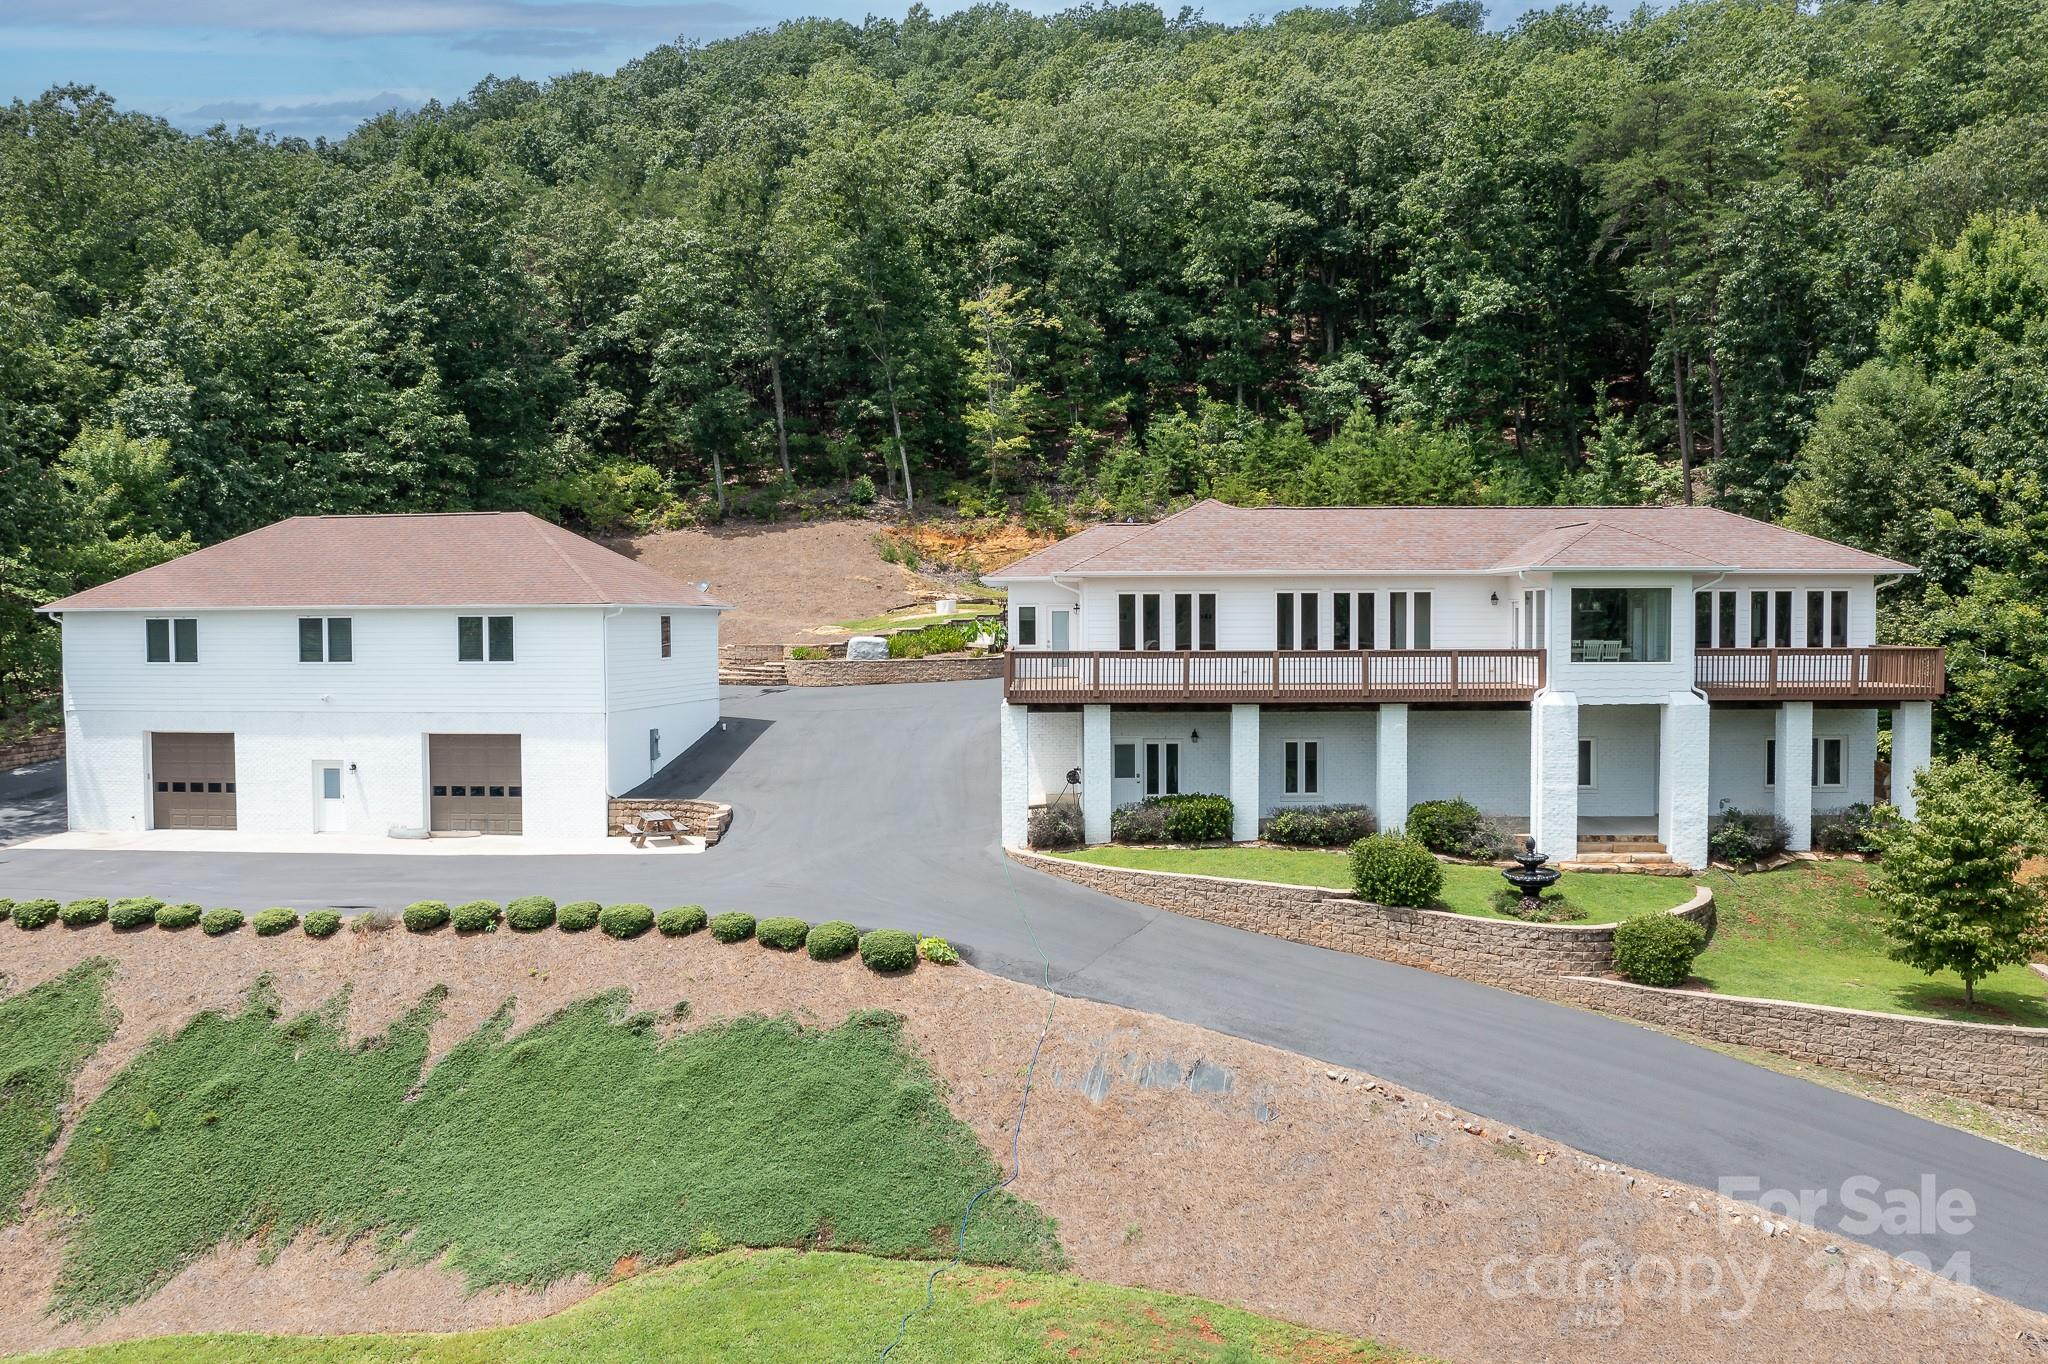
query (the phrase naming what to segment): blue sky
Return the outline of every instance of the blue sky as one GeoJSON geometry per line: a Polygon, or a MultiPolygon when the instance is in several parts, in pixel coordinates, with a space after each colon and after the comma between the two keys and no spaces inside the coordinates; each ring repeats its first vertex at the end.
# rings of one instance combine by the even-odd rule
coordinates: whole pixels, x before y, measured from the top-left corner
{"type": "MultiPolygon", "coordinates": [[[[246,124],[287,135],[340,137],[371,113],[461,96],[486,74],[542,79],[571,70],[609,70],[677,36],[709,41],[803,14],[857,19],[870,10],[858,0],[153,0],[0,0],[0,99],[31,97],[55,83],[95,84],[128,108],[159,115],[194,131],[216,122],[246,124]]],[[[1277,7],[1230,0],[1204,7],[1211,18],[1232,22],[1277,7]]],[[[1494,21],[1529,4],[1511,0],[1491,6],[1494,21]]]]}

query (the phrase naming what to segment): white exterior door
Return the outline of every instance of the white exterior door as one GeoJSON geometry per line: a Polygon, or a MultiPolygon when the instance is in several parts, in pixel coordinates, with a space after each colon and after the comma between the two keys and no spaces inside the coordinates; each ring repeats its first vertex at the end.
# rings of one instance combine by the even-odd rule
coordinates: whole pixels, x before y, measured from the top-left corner
{"type": "Polygon", "coordinates": [[[347,828],[342,766],[338,763],[321,763],[317,769],[316,826],[319,832],[334,833],[342,832],[347,828]]]}
{"type": "Polygon", "coordinates": [[[1066,610],[1052,610],[1050,614],[1050,625],[1049,648],[1054,651],[1066,651],[1070,649],[1070,626],[1071,612],[1066,610]]]}

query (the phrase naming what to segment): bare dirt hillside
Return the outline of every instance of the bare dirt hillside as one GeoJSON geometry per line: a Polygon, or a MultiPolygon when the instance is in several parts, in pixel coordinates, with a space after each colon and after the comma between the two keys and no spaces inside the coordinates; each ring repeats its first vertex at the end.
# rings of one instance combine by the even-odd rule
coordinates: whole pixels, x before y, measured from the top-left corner
{"type": "MultiPolygon", "coordinates": [[[[2038,1360],[2048,1348],[2048,1320],[1804,1228],[1762,1222],[1749,1207],[1611,1165],[1350,1071],[1147,1014],[1061,998],[1037,1073],[1015,1192],[1054,1215],[1075,1272],[1092,1279],[1202,1295],[1457,1361],[2038,1360]]],[[[595,992],[620,988],[661,1019],[687,999],[690,1026],[746,1012],[788,1013],[827,1026],[862,1008],[891,1008],[993,1155],[1007,1162],[1024,1067],[1046,1012],[1044,992],[962,966],[881,978],[852,960],[828,965],[706,936],[615,942],[600,935],[343,933],[332,941],[48,928],[32,934],[0,924],[0,965],[11,991],[29,987],[92,955],[114,959],[119,1031],[81,1071],[73,1115],[152,1039],[205,1009],[235,1009],[257,975],[268,972],[288,1014],[322,1003],[346,987],[351,1032],[378,1036],[437,983],[450,989],[432,1046],[445,1051],[512,996],[521,1028],[595,992]]],[[[374,1277],[371,1252],[308,1239],[271,1262],[234,1247],[203,1257],[151,1298],[92,1326],[63,1325],[42,1314],[62,1249],[60,1210],[33,1206],[25,1222],[0,1230],[0,1352],[179,1331],[433,1330],[539,1318],[594,1290],[586,1281],[465,1298],[456,1278],[430,1265],[374,1277]]]]}

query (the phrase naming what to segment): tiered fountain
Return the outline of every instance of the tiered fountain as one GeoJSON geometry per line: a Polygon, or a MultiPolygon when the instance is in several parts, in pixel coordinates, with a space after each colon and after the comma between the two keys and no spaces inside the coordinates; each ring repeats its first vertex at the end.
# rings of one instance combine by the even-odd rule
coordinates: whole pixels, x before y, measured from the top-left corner
{"type": "Polygon", "coordinates": [[[1520,892],[1520,907],[1524,917],[1534,917],[1541,911],[1541,893],[1559,881],[1561,873],[1555,868],[1543,865],[1549,861],[1549,855],[1537,852],[1534,837],[1527,837],[1524,851],[1512,855],[1515,867],[1502,870],[1502,876],[1520,892]]]}

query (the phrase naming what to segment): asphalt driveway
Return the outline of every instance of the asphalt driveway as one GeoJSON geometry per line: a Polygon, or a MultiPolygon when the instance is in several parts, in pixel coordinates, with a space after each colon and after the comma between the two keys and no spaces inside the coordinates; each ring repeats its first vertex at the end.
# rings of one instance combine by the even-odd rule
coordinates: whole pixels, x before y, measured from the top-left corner
{"type": "MultiPolygon", "coordinates": [[[[110,853],[0,848],[0,896],[152,894],[213,904],[395,908],[416,899],[510,898],[521,894],[731,908],[915,928],[952,938],[983,968],[1035,982],[1042,943],[1060,991],[1158,1013],[1374,1073],[1511,1125],[1680,1182],[1826,1192],[1816,1224],[1841,1228],[1844,1181],[1861,1177],[1880,1190],[1963,1190],[1975,1206],[1970,1225],[1870,1231],[1859,1238],[1943,1266],[1963,1252],[1970,1282],[2031,1307],[2048,1311],[2048,1161],[1618,1021],[1410,968],[1280,941],[1117,901],[1015,866],[996,851],[998,683],[726,693],[727,728],[656,778],[669,795],[707,791],[736,807],[728,841],[703,856],[672,858],[510,856],[457,858],[110,853]]],[[[0,793],[0,842],[8,838],[8,806],[0,793]]]]}

